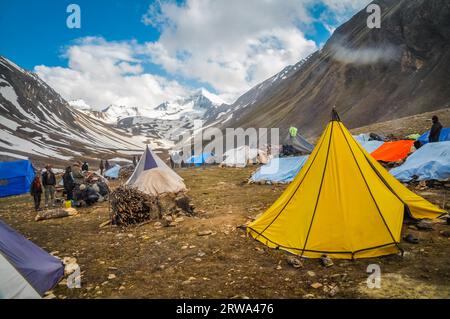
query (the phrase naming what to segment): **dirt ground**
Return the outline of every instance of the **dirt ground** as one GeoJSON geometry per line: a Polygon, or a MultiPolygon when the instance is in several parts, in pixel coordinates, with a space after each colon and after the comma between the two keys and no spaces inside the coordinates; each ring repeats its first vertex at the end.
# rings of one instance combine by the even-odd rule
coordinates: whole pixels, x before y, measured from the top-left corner
{"type": "MultiPolygon", "coordinates": [[[[406,252],[404,256],[394,255],[381,258],[351,261],[343,260],[334,260],[335,265],[329,268],[322,267],[318,260],[303,260],[301,268],[295,268],[287,263],[290,254],[283,251],[270,249],[249,237],[238,227],[268,208],[286,186],[262,185],[250,185],[245,182],[256,167],[242,169],[209,167],[177,170],[185,180],[198,213],[196,217],[187,217],[175,227],[156,229],[153,223],[124,229],[111,226],[100,229],[99,225],[108,219],[108,203],[102,203],[90,208],[81,209],[78,216],[35,222],[31,197],[27,195],[0,199],[0,218],[40,246],[60,257],[75,257],[81,268],[82,276],[81,289],[68,289],[64,279],[52,292],[59,298],[331,298],[450,298],[450,240],[440,235],[438,231],[450,229],[443,221],[435,224],[432,231],[418,231],[405,224],[403,234],[411,233],[420,239],[420,245],[401,243],[406,252]],[[369,264],[379,264],[381,271],[381,289],[368,289],[366,270],[369,264]],[[211,235],[199,236],[200,231],[212,231],[211,235]],[[318,289],[310,286],[315,283],[322,283],[318,289]]],[[[426,190],[420,194],[442,207],[449,209],[449,190],[426,190]]]]}

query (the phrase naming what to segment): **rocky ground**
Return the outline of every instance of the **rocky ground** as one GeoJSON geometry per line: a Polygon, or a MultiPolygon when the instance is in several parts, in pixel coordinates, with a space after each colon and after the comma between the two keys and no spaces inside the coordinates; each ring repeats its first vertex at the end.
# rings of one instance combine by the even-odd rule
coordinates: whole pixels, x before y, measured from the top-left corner
{"type": "MultiPolygon", "coordinates": [[[[404,257],[395,255],[367,260],[334,260],[334,266],[325,269],[317,260],[293,260],[290,254],[282,251],[270,249],[249,237],[238,227],[265,210],[281,193],[286,186],[260,185],[250,185],[245,182],[255,167],[240,169],[211,167],[178,170],[190,188],[189,193],[197,210],[197,216],[180,218],[172,227],[162,227],[152,222],[138,227],[121,228],[112,226],[98,227],[109,218],[108,202],[80,210],[77,216],[36,222],[30,195],[0,199],[0,218],[46,250],[60,257],[73,257],[81,268],[81,289],[68,289],[64,279],[52,292],[51,297],[62,298],[418,298],[450,298],[450,238],[441,236],[440,231],[450,231],[450,227],[441,222],[435,223],[432,231],[419,231],[413,226],[405,224],[403,234],[412,233],[421,240],[418,245],[402,243],[405,253],[404,257]],[[367,287],[367,268],[369,264],[379,264],[381,271],[381,289],[371,289],[367,287]]],[[[449,189],[420,189],[420,194],[439,205],[449,209],[449,189]]],[[[114,182],[113,187],[119,186],[120,182],[114,182]]]]}
{"type": "Polygon", "coordinates": [[[450,108],[446,108],[430,112],[424,113],[389,121],[377,123],[350,130],[354,134],[358,134],[372,132],[385,135],[386,136],[392,135],[397,138],[403,138],[408,135],[413,133],[422,134],[431,128],[432,123],[431,119],[433,115],[437,116],[444,127],[450,127],[450,108]]]}

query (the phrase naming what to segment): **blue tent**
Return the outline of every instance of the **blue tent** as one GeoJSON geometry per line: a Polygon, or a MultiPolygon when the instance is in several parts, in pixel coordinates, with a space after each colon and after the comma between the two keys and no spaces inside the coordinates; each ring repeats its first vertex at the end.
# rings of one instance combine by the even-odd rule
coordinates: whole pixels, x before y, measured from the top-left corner
{"type": "Polygon", "coordinates": [[[0,162],[0,198],[3,197],[23,194],[29,192],[31,184],[33,180],[35,175],[33,167],[29,160],[19,160],[21,161],[0,162]]]}
{"type": "Polygon", "coordinates": [[[214,156],[210,153],[203,153],[200,155],[196,156],[192,156],[188,159],[187,159],[185,163],[188,164],[195,164],[195,166],[200,166],[203,164],[208,163],[208,159],[212,158],[214,156]]]}
{"type": "Polygon", "coordinates": [[[401,181],[409,181],[417,177],[418,180],[445,180],[450,178],[450,141],[445,142],[429,143],[420,148],[407,158],[404,164],[391,170],[390,173],[396,178],[401,181]]]}
{"type": "Polygon", "coordinates": [[[46,291],[50,290],[57,284],[64,274],[64,267],[61,261],[33,243],[1,221],[0,222],[0,299],[20,298],[21,299],[40,298],[46,291]]]}
{"type": "Polygon", "coordinates": [[[117,179],[119,178],[119,174],[121,167],[120,165],[116,164],[111,168],[107,170],[104,174],[105,177],[113,179],[117,179]]]}
{"type": "Polygon", "coordinates": [[[305,156],[274,158],[268,163],[259,168],[251,177],[249,181],[253,182],[278,183],[290,183],[295,177],[299,172],[308,159],[308,155],[305,156]]]}
{"type": "MultiPolygon", "coordinates": [[[[446,141],[450,141],[450,128],[443,128],[441,131],[439,141],[441,142],[446,141]]],[[[430,131],[428,131],[419,137],[418,142],[419,140],[422,144],[426,144],[429,143],[429,135],[430,131]]]]}

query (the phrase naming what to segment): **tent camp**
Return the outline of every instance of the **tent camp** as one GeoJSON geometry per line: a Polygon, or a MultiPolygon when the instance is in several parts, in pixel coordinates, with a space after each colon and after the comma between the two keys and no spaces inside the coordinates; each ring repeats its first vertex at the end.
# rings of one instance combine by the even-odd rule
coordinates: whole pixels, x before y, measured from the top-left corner
{"type": "Polygon", "coordinates": [[[249,164],[256,164],[258,163],[265,164],[268,162],[268,158],[267,153],[263,151],[255,148],[251,148],[246,145],[244,145],[237,148],[229,150],[223,154],[224,160],[221,164],[221,166],[236,167],[245,167],[249,164]]]}
{"type": "Polygon", "coordinates": [[[250,178],[250,182],[257,183],[289,183],[293,180],[305,163],[308,158],[308,154],[304,156],[296,157],[290,157],[274,158],[270,160],[267,164],[259,168],[250,178]]]}
{"type": "Polygon", "coordinates": [[[121,167],[120,165],[116,164],[114,166],[107,170],[104,174],[105,177],[112,179],[117,179],[119,178],[119,174],[121,167]]]}
{"type": "Polygon", "coordinates": [[[295,136],[292,136],[289,132],[283,142],[283,144],[291,145],[298,152],[305,154],[309,154],[313,151],[314,146],[308,142],[305,138],[295,131],[295,136]]]}
{"type": "Polygon", "coordinates": [[[15,231],[0,220],[0,299],[10,299],[14,298],[21,299],[29,299],[40,298],[46,291],[50,290],[57,284],[64,274],[64,266],[60,260],[52,256],[36,245],[15,231]]]}
{"type": "Polygon", "coordinates": [[[29,160],[21,160],[17,161],[5,162],[0,162],[0,198],[3,197],[23,194],[28,192],[35,175],[33,166],[29,160]]]}
{"type": "MultiPolygon", "coordinates": [[[[442,128],[440,135],[439,141],[441,142],[444,141],[450,141],[450,128],[442,128]]],[[[419,141],[423,144],[425,144],[429,143],[429,135],[430,131],[427,131],[418,138],[418,142],[419,141]]]]}
{"type": "Polygon", "coordinates": [[[414,218],[436,218],[445,212],[406,188],[390,174],[360,146],[341,122],[334,109],[332,119],[326,128],[314,150],[297,176],[273,205],[257,219],[248,225],[247,231],[251,236],[270,247],[283,249],[308,258],[318,258],[325,254],[333,258],[366,258],[396,253],[400,251],[399,245],[404,214],[406,212],[414,218]]]}
{"type": "Polygon", "coordinates": [[[371,154],[376,160],[386,162],[396,162],[402,160],[407,157],[410,152],[414,144],[414,140],[398,140],[400,141],[385,142],[373,152],[371,154]]]}
{"type": "Polygon", "coordinates": [[[402,165],[395,168],[389,172],[398,180],[407,182],[414,179],[421,180],[445,180],[450,178],[450,141],[447,142],[429,143],[420,148],[409,157],[402,165]]]}
{"type": "Polygon", "coordinates": [[[143,192],[154,196],[165,193],[176,193],[182,191],[186,191],[186,187],[183,181],[183,179],[170,168],[147,146],[144,153],[141,158],[132,175],[126,183],[126,185],[132,186],[143,192]]]}

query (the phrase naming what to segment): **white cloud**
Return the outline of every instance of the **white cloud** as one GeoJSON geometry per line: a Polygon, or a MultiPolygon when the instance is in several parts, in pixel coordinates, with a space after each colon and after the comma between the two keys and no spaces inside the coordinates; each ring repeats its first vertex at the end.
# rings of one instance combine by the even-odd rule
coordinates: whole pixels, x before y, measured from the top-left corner
{"type": "Polygon", "coordinates": [[[306,7],[308,1],[282,0],[284,1],[238,0],[219,1],[209,0],[188,0],[185,5],[178,5],[173,2],[163,2],[158,6],[159,2],[151,5],[143,21],[161,29],[160,41],[146,44],[153,62],[162,65],[168,72],[176,72],[186,77],[194,78],[208,83],[219,92],[237,95],[242,94],[252,86],[278,72],[288,64],[293,64],[317,49],[316,43],[307,39],[297,26],[300,22],[307,23],[312,21],[306,7]]]}
{"type": "Polygon", "coordinates": [[[68,60],[68,68],[52,67],[41,65],[35,67],[35,71],[42,79],[48,83],[67,100],[72,100],[82,98],[90,105],[100,109],[112,104],[143,107],[155,107],[161,102],[179,97],[186,94],[186,89],[175,81],[170,81],[162,77],[142,72],[143,68],[139,53],[141,46],[134,41],[124,42],[107,42],[104,38],[89,37],[78,40],[72,45],[66,48],[65,56],[68,60]]]}
{"type": "Polygon", "coordinates": [[[65,55],[69,62],[67,68],[42,66],[36,66],[35,71],[48,83],[69,100],[82,98],[90,104],[99,108],[112,104],[153,107],[166,100],[172,100],[187,93],[187,89],[175,81],[144,72],[144,64],[149,62],[159,65],[169,74],[189,80],[196,80],[211,85],[226,101],[232,101],[251,87],[275,74],[290,64],[294,64],[317,49],[322,44],[307,40],[303,31],[319,19],[330,32],[340,23],[365,6],[370,0],[229,0],[225,1],[211,0],[187,0],[183,5],[170,0],[154,1],[142,19],[144,23],[160,29],[160,37],[156,42],[139,43],[133,41],[109,42],[102,38],[90,37],[80,39],[65,49],[65,55]],[[326,9],[320,18],[311,16],[310,7],[320,2],[326,9]]]}

